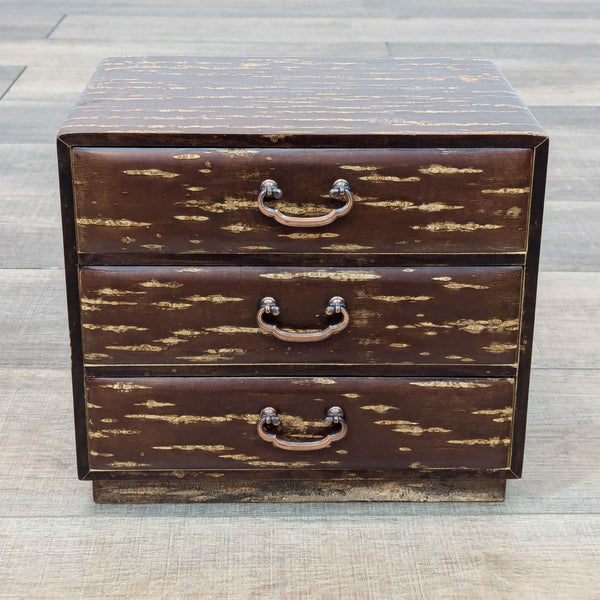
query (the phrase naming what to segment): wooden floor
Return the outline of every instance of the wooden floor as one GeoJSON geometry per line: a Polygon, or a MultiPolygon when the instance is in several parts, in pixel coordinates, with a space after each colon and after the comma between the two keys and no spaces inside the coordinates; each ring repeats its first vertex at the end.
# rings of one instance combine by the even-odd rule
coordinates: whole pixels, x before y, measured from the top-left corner
{"type": "Polygon", "coordinates": [[[0,0],[0,597],[4,599],[183,598],[220,599],[270,598],[301,599],[600,599],[600,3],[596,0],[418,0],[240,0],[118,1],[0,0]],[[90,483],[76,481],[54,135],[95,65],[104,55],[185,54],[211,55],[477,56],[495,59],[552,136],[524,480],[509,483],[505,504],[335,504],[106,506],[92,504],[90,483]]]}

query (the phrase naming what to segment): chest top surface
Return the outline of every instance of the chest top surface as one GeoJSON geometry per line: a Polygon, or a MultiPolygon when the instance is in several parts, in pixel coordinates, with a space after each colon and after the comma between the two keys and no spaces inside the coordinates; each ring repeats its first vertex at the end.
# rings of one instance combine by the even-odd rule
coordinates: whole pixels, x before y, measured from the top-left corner
{"type": "Polygon", "coordinates": [[[59,138],[68,145],[167,145],[191,143],[202,145],[252,144],[266,146],[355,145],[366,146],[429,145],[451,141],[450,145],[509,145],[536,146],[547,137],[538,123],[494,64],[481,59],[412,59],[390,58],[364,59],[143,57],[139,58],[107,58],[100,64],[60,132],[59,138]]]}

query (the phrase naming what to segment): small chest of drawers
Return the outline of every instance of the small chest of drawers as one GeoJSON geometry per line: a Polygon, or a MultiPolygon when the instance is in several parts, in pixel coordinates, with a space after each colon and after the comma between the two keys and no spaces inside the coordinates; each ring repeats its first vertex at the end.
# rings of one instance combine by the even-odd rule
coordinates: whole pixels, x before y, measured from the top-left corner
{"type": "Polygon", "coordinates": [[[498,70],[488,61],[440,59],[309,60],[176,58],[109,58],[100,65],[58,136],[79,477],[92,480],[98,502],[344,500],[503,500],[506,480],[521,476],[548,139],[498,70]]]}

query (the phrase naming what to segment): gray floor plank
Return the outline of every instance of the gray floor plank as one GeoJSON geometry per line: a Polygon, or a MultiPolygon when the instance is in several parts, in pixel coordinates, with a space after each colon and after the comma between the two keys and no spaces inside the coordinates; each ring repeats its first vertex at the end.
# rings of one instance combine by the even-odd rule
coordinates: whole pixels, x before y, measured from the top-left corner
{"type": "Polygon", "coordinates": [[[32,101],[12,101],[5,99],[0,102],[0,129],[3,133],[2,137],[4,143],[24,144],[41,143],[52,143],[56,138],[57,133],[72,105],[70,101],[60,102],[32,101]]]}
{"type": "Polygon", "coordinates": [[[3,9],[0,13],[0,39],[22,40],[43,38],[50,33],[62,17],[64,13],[56,8],[50,11],[44,11],[40,13],[33,11],[26,16],[21,10],[20,6],[13,6],[3,9]]]}
{"type": "Polygon", "coordinates": [[[5,599],[36,598],[197,598],[221,600],[259,598],[342,598],[353,600],[368,598],[405,598],[409,599],[468,598],[545,600],[549,598],[595,600],[600,592],[598,535],[600,531],[600,515],[548,515],[477,517],[415,517],[344,519],[336,515],[319,516],[319,507],[292,518],[273,520],[267,516],[239,520],[198,516],[192,520],[174,517],[113,519],[95,518],[9,520],[4,524],[3,594],[5,599]],[[540,547],[546,548],[541,561],[540,547]]]}
{"type": "Polygon", "coordinates": [[[53,198],[58,204],[58,180],[56,150],[53,138],[45,137],[45,144],[28,144],[24,143],[6,144],[0,144],[0,180],[2,184],[3,207],[9,206],[12,198],[12,202],[22,202],[19,197],[36,196],[43,198],[53,198]]]}
{"type": "MultiPolygon", "coordinates": [[[[598,16],[598,7],[594,0],[547,1],[540,0],[524,3],[518,0],[505,0],[501,3],[491,0],[466,0],[447,2],[436,0],[423,0],[417,3],[391,3],[387,0],[346,0],[343,7],[343,16],[349,16],[440,17],[460,18],[467,14],[471,17],[504,18],[537,18],[542,14],[545,19],[578,18],[593,18],[598,16]]],[[[142,3],[131,1],[115,3],[105,0],[82,4],[76,0],[59,0],[27,1],[20,3],[16,0],[3,0],[0,5],[14,10],[35,11],[43,14],[52,10],[61,10],[70,14],[103,15],[148,15],[160,17],[179,16],[223,16],[223,7],[208,0],[181,0],[175,4],[166,0],[155,0],[151,3],[142,3]]],[[[324,3],[317,0],[287,0],[284,4],[278,0],[263,0],[258,4],[250,0],[228,0],[226,15],[236,17],[268,16],[275,17],[325,16],[336,17],[340,16],[340,6],[335,3],[324,3]]]]}
{"type": "Polygon", "coordinates": [[[479,42],[563,43],[596,43],[600,35],[600,21],[593,19],[492,19],[465,18],[459,19],[435,18],[374,18],[300,17],[296,18],[252,17],[173,17],[161,19],[142,16],[129,17],[86,15],[68,15],[52,34],[51,39],[91,39],[114,40],[117,51],[119,40],[154,40],[177,39],[185,41],[211,41],[222,42],[231,39],[231,32],[236,31],[236,39],[242,42],[263,42],[267,30],[270,42],[285,43],[292,39],[297,42],[311,43],[329,39],[332,35],[359,42],[381,39],[390,42],[426,42],[433,38],[440,42],[462,42],[466,39],[479,42]]]}
{"type": "Polygon", "coordinates": [[[24,67],[21,65],[0,65],[0,100],[4,97],[9,89],[14,83],[16,79],[20,76],[23,71],[24,67]]]}

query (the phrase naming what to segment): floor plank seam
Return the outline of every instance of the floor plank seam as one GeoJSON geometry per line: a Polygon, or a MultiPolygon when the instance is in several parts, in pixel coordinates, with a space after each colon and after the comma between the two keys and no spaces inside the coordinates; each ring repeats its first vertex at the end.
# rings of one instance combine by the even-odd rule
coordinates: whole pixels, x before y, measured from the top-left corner
{"type": "Polygon", "coordinates": [[[27,66],[23,66],[22,68],[15,78],[0,96],[0,102],[6,96],[15,84],[23,74],[27,68],[27,66]]]}
{"type": "Polygon", "coordinates": [[[50,39],[50,38],[56,30],[61,24],[64,20],[66,18],[67,14],[63,14],[56,24],[54,25],[50,31],[46,34],[45,39],[50,39]]]}

